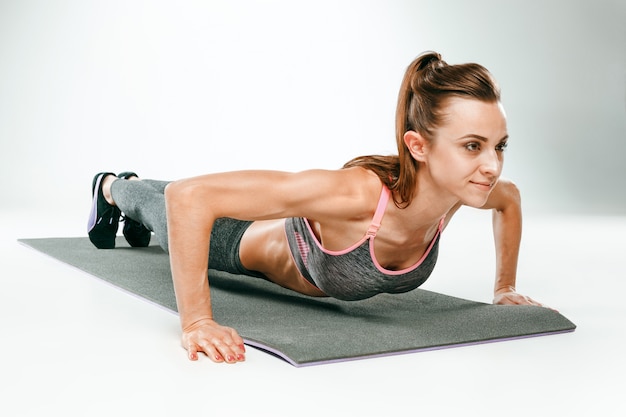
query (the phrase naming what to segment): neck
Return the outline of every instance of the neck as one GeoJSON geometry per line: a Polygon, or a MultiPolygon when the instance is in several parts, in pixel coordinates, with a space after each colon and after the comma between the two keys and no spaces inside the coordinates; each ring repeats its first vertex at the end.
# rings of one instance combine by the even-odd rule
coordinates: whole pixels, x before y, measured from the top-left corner
{"type": "Polygon", "coordinates": [[[417,223],[432,223],[437,222],[451,210],[460,201],[457,197],[444,191],[433,182],[426,169],[419,169],[413,199],[410,205],[405,208],[407,214],[416,219],[417,223]]]}

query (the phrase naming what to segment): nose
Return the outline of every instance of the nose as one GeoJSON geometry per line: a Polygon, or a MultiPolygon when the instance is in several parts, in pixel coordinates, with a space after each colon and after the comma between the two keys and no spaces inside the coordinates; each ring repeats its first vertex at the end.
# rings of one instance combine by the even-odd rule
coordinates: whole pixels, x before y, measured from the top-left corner
{"type": "Polygon", "coordinates": [[[489,150],[491,151],[484,152],[480,168],[482,173],[490,176],[499,177],[502,167],[502,157],[500,153],[494,150],[489,150]]]}

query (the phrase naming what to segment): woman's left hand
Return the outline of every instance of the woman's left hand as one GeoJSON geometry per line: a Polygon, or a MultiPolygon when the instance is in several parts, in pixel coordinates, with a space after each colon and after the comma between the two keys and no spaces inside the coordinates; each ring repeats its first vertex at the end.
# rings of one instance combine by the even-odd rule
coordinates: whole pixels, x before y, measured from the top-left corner
{"type": "Polygon", "coordinates": [[[547,307],[527,296],[518,293],[514,291],[507,291],[495,295],[493,300],[493,304],[504,305],[531,305],[543,307],[547,307]]]}

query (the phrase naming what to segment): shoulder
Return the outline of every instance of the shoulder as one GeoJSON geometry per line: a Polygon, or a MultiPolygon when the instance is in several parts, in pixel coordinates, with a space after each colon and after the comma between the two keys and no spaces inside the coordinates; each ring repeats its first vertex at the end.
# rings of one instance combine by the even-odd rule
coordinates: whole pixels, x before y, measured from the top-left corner
{"type": "Polygon", "coordinates": [[[331,193],[338,196],[348,198],[358,198],[364,194],[368,194],[374,192],[379,195],[381,188],[381,183],[376,174],[371,171],[361,167],[352,167],[334,170],[314,169],[292,173],[285,177],[281,184],[287,187],[305,187],[303,191],[313,194],[326,193],[331,193]]]}
{"type": "Polygon", "coordinates": [[[521,194],[516,184],[510,179],[501,177],[492,191],[487,201],[481,209],[494,209],[500,211],[502,211],[512,206],[517,207],[521,205],[521,194]]]}
{"type": "Polygon", "coordinates": [[[303,204],[307,209],[304,217],[321,219],[327,217],[353,218],[364,216],[370,216],[375,209],[381,192],[382,184],[377,175],[371,171],[360,167],[353,167],[335,170],[312,170],[296,173],[283,184],[285,191],[291,193],[298,201],[292,202],[297,205],[303,204]]]}

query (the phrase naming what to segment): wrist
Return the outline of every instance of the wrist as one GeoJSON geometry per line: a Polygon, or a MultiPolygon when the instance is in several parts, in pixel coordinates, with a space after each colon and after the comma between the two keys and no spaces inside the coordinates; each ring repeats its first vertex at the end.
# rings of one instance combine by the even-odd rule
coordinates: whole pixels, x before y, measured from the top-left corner
{"type": "Polygon", "coordinates": [[[195,320],[189,321],[185,323],[182,323],[182,328],[183,332],[188,332],[194,329],[203,325],[210,324],[214,324],[215,322],[212,316],[206,316],[204,317],[196,318],[195,320]]]}
{"type": "Polygon", "coordinates": [[[514,286],[510,285],[504,285],[506,286],[499,287],[494,291],[494,295],[496,296],[505,293],[516,292],[516,288],[514,286]]]}

